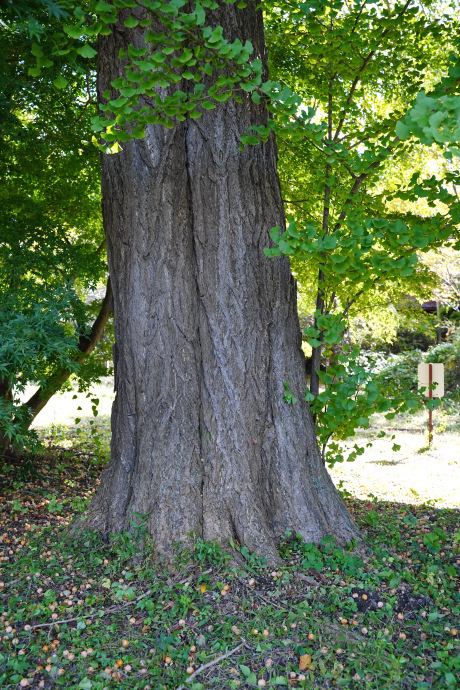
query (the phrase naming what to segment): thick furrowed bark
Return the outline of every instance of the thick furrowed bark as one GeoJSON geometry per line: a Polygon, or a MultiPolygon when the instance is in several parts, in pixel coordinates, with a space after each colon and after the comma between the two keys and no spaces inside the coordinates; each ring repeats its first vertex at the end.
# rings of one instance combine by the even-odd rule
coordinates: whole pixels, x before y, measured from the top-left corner
{"type": "Polygon", "coordinates": [[[108,233],[108,254],[114,292],[115,332],[115,378],[116,396],[112,416],[112,461],[102,480],[102,485],[88,519],[88,525],[108,531],[127,529],[133,512],[147,513],[155,506],[149,520],[150,530],[172,544],[175,539],[186,538],[190,531],[201,531],[201,506],[200,403],[199,386],[201,363],[197,313],[198,302],[184,143],[184,127],[168,130],[158,127],[150,130],[145,140],[127,145],[122,155],[104,159],[103,214],[108,233]]]}
{"type": "MultiPolygon", "coordinates": [[[[265,110],[246,97],[241,105],[231,101],[199,119],[177,124],[173,130],[151,127],[145,140],[129,142],[120,155],[103,157],[103,205],[109,263],[114,289],[116,350],[115,367],[117,392],[112,421],[112,458],[83,526],[109,532],[127,529],[133,512],[150,513],[147,524],[158,551],[167,552],[174,541],[186,541],[190,533],[225,543],[232,537],[273,562],[277,559],[276,543],[288,526],[315,542],[330,533],[343,542],[357,536],[357,531],[320,459],[310,412],[302,397],[306,388],[304,359],[296,308],[296,294],[287,259],[267,259],[263,252],[271,226],[283,224],[283,209],[276,167],[275,140],[239,151],[240,137],[250,125],[266,121],[265,110]],[[299,402],[294,407],[283,402],[284,381],[288,381],[299,402]]],[[[225,4],[217,17],[227,37],[249,38],[255,46],[256,56],[265,60],[262,19],[251,2],[244,11],[225,4]]],[[[121,31],[100,41],[100,93],[116,77],[118,48],[136,40],[133,33],[121,31]]]]}

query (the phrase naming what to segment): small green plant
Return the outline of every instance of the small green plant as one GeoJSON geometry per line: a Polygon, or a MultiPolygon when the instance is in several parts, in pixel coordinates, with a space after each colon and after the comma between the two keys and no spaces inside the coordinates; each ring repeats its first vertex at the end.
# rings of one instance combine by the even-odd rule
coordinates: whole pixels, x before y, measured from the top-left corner
{"type": "Polygon", "coordinates": [[[221,547],[217,541],[204,541],[200,538],[196,539],[193,551],[193,559],[201,565],[208,563],[219,566],[226,562],[228,558],[228,554],[224,554],[221,547]]]}
{"type": "Polygon", "coordinates": [[[302,565],[303,569],[313,569],[319,572],[323,570],[324,566],[324,562],[320,552],[317,547],[313,544],[308,544],[304,543],[301,552],[303,556],[302,565]]]}
{"type": "Polygon", "coordinates": [[[251,670],[249,667],[243,664],[240,664],[239,669],[240,667],[241,672],[245,678],[247,683],[254,686],[257,686],[257,678],[255,674],[251,670]]]}
{"type": "Polygon", "coordinates": [[[266,559],[255,554],[250,552],[246,546],[241,546],[233,541],[233,539],[229,539],[229,544],[233,550],[239,552],[244,558],[246,567],[251,571],[258,568],[264,568],[266,565],[266,559]]]}
{"type": "Polygon", "coordinates": [[[130,520],[129,522],[132,528],[132,537],[135,542],[144,542],[148,537],[148,533],[147,526],[148,518],[152,511],[152,510],[144,514],[133,511],[131,512],[137,520],[130,520]]]}
{"type": "Polygon", "coordinates": [[[148,516],[150,515],[151,511],[145,514],[132,511],[133,516],[138,519],[131,519],[129,523],[132,529],[128,532],[122,532],[111,536],[111,540],[118,550],[129,560],[138,557],[145,547],[151,543],[151,539],[147,527],[148,516]]]}
{"type": "Polygon", "coordinates": [[[442,543],[446,541],[447,537],[446,533],[443,529],[439,528],[434,528],[434,530],[425,534],[424,533],[423,542],[426,547],[435,552],[437,552],[441,549],[442,543]]]}
{"type": "Polygon", "coordinates": [[[342,572],[347,576],[356,576],[358,572],[365,566],[360,556],[352,552],[355,547],[355,543],[351,543],[347,550],[337,546],[333,537],[325,537],[322,541],[322,551],[325,567],[332,571],[338,570],[342,572]]]}
{"type": "MultiPolygon", "coordinates": [[[[31,456],[27,456],[25,461],[19,468],[17,472],[17,476],[20,481],[33,481],[37,477],[38,473],[38,469],[32,460],[31,456]]],[[[42,445],[37,438],[36,445],[36,450],[41,449],[42,445]]]]}
{"type": "Polygon", "coordinates": [[[79,496],[75,496],[72,500],[71,502],[71,506],[73,510],[79,512],[83,511],[86,506],[87,506],[89,502],[89,498],[83,499],[83,498],[79,496]]]}
{"type": "Polygon", "coordinates": [[[54,496],[52,496],[49,501],[48,505],[48,509],[50,513],[54,513],[61,514],[63,510],[63,503],[60,501],[54,496]]]}
{"type": "Polygon", "coordinates": [[[455,532],[453,536],[453,542],[456,548],[458,549],[460,546],[460,530],[456,532],[455,532]]]}
{"type": "Polygon", "coordinates": [[[264,568],[266,565],[266,559],[256,554],[250,552],[248,548],[244,546],[240,547],[240,552],[243,557],[248,568],[252,570],[259,568],[264,568]]]}
{"type": "Polygon", "coordinates": [[[22,512],[20,513],[25,514],[28,512],[28,508],[22,504],[20,500],[16,499],[13,502],[12,510],[15,512],[22,512]]]}
{"type": "Polygon", "coordinates": [[[192,608],[193,603],[193,599],[190,595],[185,592],[183,592],[179,597],[179,608],[181,615],[186,616],[190,608],[192,608]]]}
{"type": "Polygon", "coordinates": [[[380,518],[378,514],[375,510],[372,510],[366,515],[365,522],[371,526],[377,526],[380,522],[380,518]]]}

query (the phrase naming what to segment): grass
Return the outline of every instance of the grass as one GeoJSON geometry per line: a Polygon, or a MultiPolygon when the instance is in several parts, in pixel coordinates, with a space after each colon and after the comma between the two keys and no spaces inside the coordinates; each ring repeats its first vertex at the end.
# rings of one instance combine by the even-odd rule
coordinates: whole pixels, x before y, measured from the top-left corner
{"type": "Polygon", "coordinates": [[[366,547],[358,551],[352,543],[345,550],[326,538],[320,546],[305,543],[294,534],[287,533],[279,547],[283,563],[275,572],[237,543],[241,565],[235,568],[217,544],[198,541],[193,554],[177,548],[174,571],[153,559],[141,516],[133,516],[133,532],[104,540],[90,533],[78,544],[65,539],[65,527],[90,500],[107,459],[108,419],[98,418],[77,428],[55,426],[43,432],[44,450],[41,455],[3,466],[0,490],[4,506],[0,518],[1,571],[0,634],[0,687],[127,689],[291,687],[304,688],[459,688],[460,661],[458,635],[460,554],[459,510],[436,508],[430,500],[421,505],[381,501],[374,496],[361,501],[342,488],[343,497],[364,533],[366,547]]]}

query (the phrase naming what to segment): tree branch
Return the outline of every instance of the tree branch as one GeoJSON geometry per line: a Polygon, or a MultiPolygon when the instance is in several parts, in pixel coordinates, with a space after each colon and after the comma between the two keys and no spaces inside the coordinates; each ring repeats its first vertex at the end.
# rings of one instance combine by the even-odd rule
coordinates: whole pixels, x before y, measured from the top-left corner
{"type": "MultiPolygon", "coordinates": [[[[109,318],[111,311],[112,292],[110,278],[109,276],[107,283],[106,293],[98,315],[93,324],[90,333],[84,336],[80,336],[78,346],[79,352],[74,359],[79,362],[84,362],[93,351],[98,343],[109,318]]],[[[72,372],[70,369],[65,368],[50,377],[49,381],[38,389],[24,405],[28,410],[30,414],[29,426],[37,415],[46,405],[51,398],[62,386],[69,378],[72,372]]]]}
{"type": "MultiPolygon", "coordinates": [[[[243,642],[232,650],[226,652],[215,659],[205,664],[200,667],[192,674],[187,678],[186,683],[190,683],[193,679],[202,673],[209,668],[213,667],[221,661],[229,657],[234,654],[238,651],[245,646],[243,642]]],[[[177,690],[185,690],[186,685],[180,685],[177,690]]]]}
{"type": "Polygon", "coordinates": [[[96,255],[100,255],[103,250],[105,249],[106,245],[106,239],[104,236],[104,238],[100,245],[96,251],[96,255]]]}
{"type": "MultiPolygon", "coordinates": [[[[333,141],[336,142],[339,136],[345,121],[347,109],[351,103],[355,91],[361,79],[362,75],[369,63],[374,57],[384,38],[393,30],[393,25],[383,32],[378,42],[376,47],[372,50],[370,52],[359,69],[350,89],[350,91],[345,104],[342,117],[339,122],[337,128],[333,141]]],[[[407,1],[400,13],[396,16],[396,21],[402,17],[405,13],[412,1],[413,0],[407,0],[407,1]]]]}
{"type": "MultiPolygon", "coordinates": [[[[347,205],[353,200],[353,196],[357,193],[361,185],[369,176],[371,172],[380,166],[385,159],[380,159],[370,164],[366,171],[356,178],[354,183],[347,197],[340,215],[334,227],[334,232],[339,229],[348,212],[347,205]]],[[[392,148],[401,140],[396,136],[391,145],[387,147],[388,155],[392,152],[392,148]]]]}

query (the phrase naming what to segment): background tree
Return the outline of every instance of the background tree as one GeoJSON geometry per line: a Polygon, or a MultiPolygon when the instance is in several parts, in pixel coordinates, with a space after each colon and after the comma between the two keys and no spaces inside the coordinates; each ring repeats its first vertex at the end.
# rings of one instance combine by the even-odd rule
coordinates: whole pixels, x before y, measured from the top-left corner
{"type": "Polygon", "coordinates": [[[0,335],[0,448],[4,449],[12,444],[18,447],[31,440],[27,430],[34,418],[72,373],[79,374],[79,386],[87,386],[105,371],[107,355],[102,352],[82,369],[82,364],[96,345],[110,314],[110,291],[103,302],[89,307],[86,303],[87,293],[106,277],[105,248],[100,209],[100,166],[97,151],[88,136],[89,119],[95,110],[93,77],[84,64],[79,70],[50,68],[38,79],[32,80],[30,74],[47,45],[52,44],[54,22],[48,20],[47,31],[38,31],[40,25],[20,6],[5,9],[0,30],[3,47],[1,57],[1,107],[0,172],[2,183],[0,194],[0,317],[3,324],[0,335]],[[38,390],[23,404],[19,397],[27,384],[37,384],[38,390]],[[30,33],[34,27],[38,35],[31,38],[30,33]]]}
{"type": "MultiPolygon", "coordinates": [[[[291,221],[284,235],[276,227],[271,234],[278,247],[267,252],[272,256],[283,253],[292,257],[298,279],[311,289],[309,297],[315,321],[306,332],[312,348],[310,398],[324,452],[331,434],[340,439],[352,435],[357,426],[367,426],[375,408],[394,416],[395,410],[417,405],[415,398],[378,386],[361,364],[358,350],[342,340],[350,319],[364,309],[392,299],[408,303],[408,295],[421,298],[433,277],[424,264],[419,263],[417,253],[455,242],[455,227],[459,217],[458,201],[451,186],[459,174],[453,170],[438,178],[422,175],[407,158],[420,158],[417,141],[403,142],[395,133],[395,124],[410,107],[422,84],[430,84],[448,71],[450,46],[458,29],[456,20],[427,12],[410,2],[391,5],[332,3],[272,3],[268,21],[275,77],[279,78],[278,89],[292,95],[297,110],[290,121],[282,111],[276,114],[275,125],[281,144],[284,193],[291,221]],[[395,186],[391,172],[403,163],[405,179],[395,186]],[[425,216],[411,208],[412,201],[425,201],[425,216]]],[[[328,457],[331,462],[344,458],[337,443],[331,444],[328,457]]]]}

